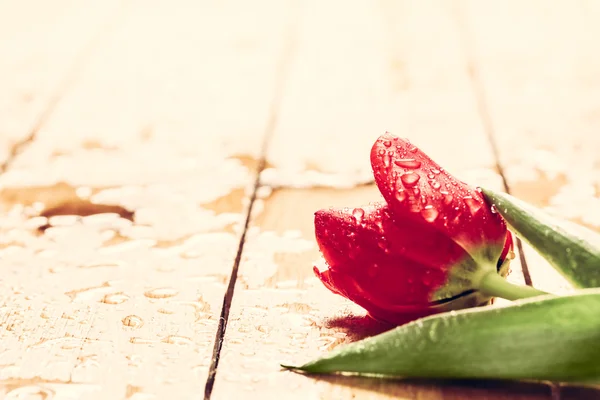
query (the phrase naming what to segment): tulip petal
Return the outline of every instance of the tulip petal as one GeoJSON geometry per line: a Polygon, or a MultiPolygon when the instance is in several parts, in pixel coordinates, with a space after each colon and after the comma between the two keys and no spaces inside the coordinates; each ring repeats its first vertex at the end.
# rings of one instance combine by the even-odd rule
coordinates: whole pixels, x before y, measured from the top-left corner
{"type": "Polygon", "coordinates": [[[399,325],[439,312],[436,308],[429,307],[427,304],[413,305],[396,305],[380,303],[375,303],[373,298],[350,276],[332,269],[320,271],[315,267],[314,271],[316,275],[330,291],[349,299],[360,306],[367,310],[370,316],[377,320],[387,322],[395,325],[399,325]]]}
{"type": "Polygon", "coordinates": [[[335,209],[318,211],[315,215],[316,238],[320,249],[329,267],[329,271],[321,272],[316,274],[330,290],[354,301],[372,313],[374,309],[387,310],[397,306],[408,307],[428,305],[429,302],[441,299],[432,297],[434,293],[449,297],[460,294],[461,288],[456,288],[457,292],[450,293],[437,291],[447,281],[448,269],[460,263],[465,263],[474,266],[474,262],[461,247],[435,229],[429,226],[422,227],[409,220],[400,222],[394,220],[387,206],[381,204],[352,210],[343,210],[335,209]]]}
{"type": "Polygon", "coordinates": [[[506,240],[507,230],[502,218],[492,210],[478,191],[452,176],[415,146],[405,139],[401,139],[386,133],[377,140],[371,151],[371,161],[376,183],[380,191],[387,202],[394,217],[401,221],[411,220],[421,227],[431,226],[460,245],[475,259],[482,264],[497,263],[506,240]]]}

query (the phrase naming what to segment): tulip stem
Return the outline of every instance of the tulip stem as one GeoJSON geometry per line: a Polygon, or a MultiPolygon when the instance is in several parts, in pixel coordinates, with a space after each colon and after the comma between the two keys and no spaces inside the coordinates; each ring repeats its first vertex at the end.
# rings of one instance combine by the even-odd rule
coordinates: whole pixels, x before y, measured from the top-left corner
{"type": "Polygon", "coordinates": [[[509,300],[515,300],[549,294],[530,286],[512,284],[504,278],[494,271],[491,271],[485,275],[480,282],[479,289],[481,292],[491,296],[503,298],[509,300]]]}

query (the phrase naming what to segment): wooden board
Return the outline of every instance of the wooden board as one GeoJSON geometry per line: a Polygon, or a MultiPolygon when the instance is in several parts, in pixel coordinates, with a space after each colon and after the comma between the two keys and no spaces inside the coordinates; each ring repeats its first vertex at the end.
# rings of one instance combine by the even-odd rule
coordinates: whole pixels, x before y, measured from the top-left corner
{"type": "Polygon", "coordinates": [[[33,140],[0,177],[0,203],[3,211],[0,221],[0,302],[0,397],[11,399],[52,394],[53,398],[120,399],[174,398],[195,399],[203,390],[211,361],[222,301],[243,229],[248,198],[256,178],[256,160],[268,122],[275,82],[282,55],[288,9],[285,2],[267,1],[243,5],[238,2],[180,2],[176,8],[163,1],[145,2],[131,2],[126,16],[105,36],[69,92],[62,98],[33,140]]]}
{"type": "Polygon", "coordinates": [[[97,43],[123,13],[122,1],[110,0],[101,2],[64,0],[49,2],[34,0],[8,1],[0,3],[0,166],[2,170],[9,156],[19,150],[17,146],[34,135],[60,98],[65,93],[97,43]]]}
{"type": "MultiPolygon", "coordinates": [[[[597,151],[600,146],[600,113],[600,81],[597,73],[600,63],[595,37],[600,33],[597,24],[600,13],[592,8],[574,7],[572,3],[559,1],[550,6],[543,2],[510,2],[502,3],[471,1],[461,9],[466,19],[468,43],[479,83],[484,89],[483,100],[493,125],[493,132],[507,180],[513,194],[555,214],[585,225],[590,228],[600,230],[600,165],[597,151]]],[[[534,286],[556,293],[571,291],[571,286],[532,249],[528,249],[527,256],[534,286]]]]}
{"type": "MultiPolygon", "coordinates": [[[[570,2],[417,1],[233,1],[180,1],[175,5],[159,0],[25,2],[0,2],[0,165],[4,165],[0,180],[0,398],[175,399],[209,398],[362,399],[573,399],[598,397],[598,392],[540,384],[477,382],[391,381],[344,377],[307,377],[279,370],[279,362],[298,363],[386,328],[367,318],[359,307],[325,289],[311,272],[319,257],[314,239],[313,212],[331,206],[356,206],[381,199],[370,172],[369,149],[376,137],[386,130],[408,138],[464,181],[503,190],[503,175],[514,194],[596,229],[598,225],[598,134],[598,56],[595,50],[600,8],[595,1],[582,1],[580,9],[570,2]]],[[[549,290],[569,290],[529,248],[525,254],[533,283],[549,290]]],[[[518,284],[526,281],[517,258],[510,279],[518,284]]]]}

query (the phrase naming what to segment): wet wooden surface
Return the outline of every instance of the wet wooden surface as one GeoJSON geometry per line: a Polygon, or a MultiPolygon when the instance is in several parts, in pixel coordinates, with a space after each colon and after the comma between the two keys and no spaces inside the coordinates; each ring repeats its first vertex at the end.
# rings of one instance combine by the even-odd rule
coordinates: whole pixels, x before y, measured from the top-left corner
{"type": "MultiPolygon", "coordinates": [[[[8,399],[196,399],[264,398],[319,399],[570,399],[599,397],[596,391],[526,383],[385,381],[335,377],[310,378],[279,370],[279,362],[303,362],[343,343],[381,331],[383,327],[366,319],[360,308],[326,290],[311,273],[319,255],[313,238],[312,213],[328,206],[358,206],[380,198],[370,174],[369,149],[375,138],[386,130],[409,138],[453,173],[471,183],[502,189],[594,229],[600,229],[600,104],[599,7],[597,2],[491,1],[338,1],[178,2],[126,0],[48,2],[29,0],[0,2],[0,326],[0,397],[8,399]]],[[[526,245],[520,262],[516,259],[509,279],[558,293],[569,287],[526,245]]]]}

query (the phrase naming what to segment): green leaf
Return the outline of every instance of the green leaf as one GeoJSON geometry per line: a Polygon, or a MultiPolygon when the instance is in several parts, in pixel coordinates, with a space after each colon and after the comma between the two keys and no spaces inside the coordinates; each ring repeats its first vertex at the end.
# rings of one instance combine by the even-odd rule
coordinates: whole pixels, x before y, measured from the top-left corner
{"type": "Polygon", "coordinates": [[[309,373],[347,372],[385,377],[478,379],[545,380],[568,382],[596,381],[600,374],[600,289],[586,289],[564,297],[544,296],[513,302],[511,306],[477,308],[435,315],[404,325],[382,334],[338,348],[326,356],[299,367],[285,367],[309,373]]]}
{"type": "Polygon", "coordinates": [[[482,192],[507,222],[514,233],[529,244],[572,284],[576,287],[585,288],[596,287],[600,286],[600,236],[594,232],[583,227],[552,216],[535,207],[507,194],[481,188],[482,192]]]}

